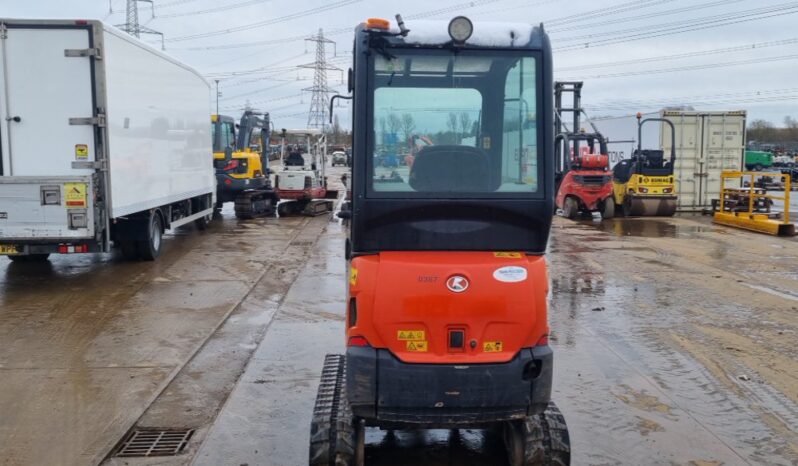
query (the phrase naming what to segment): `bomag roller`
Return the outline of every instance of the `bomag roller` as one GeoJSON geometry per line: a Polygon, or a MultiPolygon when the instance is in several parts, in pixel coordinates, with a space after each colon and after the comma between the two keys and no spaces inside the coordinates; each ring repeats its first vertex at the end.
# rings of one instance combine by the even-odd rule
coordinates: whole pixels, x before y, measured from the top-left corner
{"type": "Polygon", "coordinates": [[[634,152],[631,159],[621,160],[613,169],[613,194],[616,207],[625,216],[672,216],[676,212],[677,198],[674,180],[674,165],[676,157],[675,146],[675,129],[672,121],[662,118],[648,118],[641,121],[641,114],[638,112],[638,147],[634,152]],[[670,156],[669,160],[665,158],[664,150],[658,150],[642,149],[642,127],[649,122],[665,122],[670,128],[671,137],[670,156]]]}
{"type": "Polygon", "coordinates": [[[309,456],[311,466],[363,465],[365,454],[365,428],[501,428],[511,465],[568,465],[571,451],[565,420],[551,400],[553,354],[548,342],[546,248],[552,220],[554,191],[554,136],[551,47],[545,29],[522,24],[474,23],[461,15],[448,22],[423,21],[416,32],[397,15],[396,23],[373,18],[355,28],[354,71],[350,72],[350,90],[353,94],[353,155],[351,207],[338,214],[351,220],[345,253],[349,263],[345,354],[326,355],[312,420],[309,456]],[[380,122],[400,106],[403,119],[423,126],[426,132],[447,136],[419,150],[411,167],[389,178],[375,156],[380,122]],[[457,108],[475,125],[454,140],[446,132],[449,109],[457,108]]]}
{"type": "Polygon", "coordinates": [[[246,219],[273,214],[277,203],[277,196],[271,185],[268,166],[269,136],[269,123],[268,114],[259,114],[248,110],[244,112],[237,129],[234,119],[228,116],[216,115],[211,116],[214,159],[217,181],[217,210],[220,210],[224,202],[235,202],[235,213],[238,218],[246,219]]]}

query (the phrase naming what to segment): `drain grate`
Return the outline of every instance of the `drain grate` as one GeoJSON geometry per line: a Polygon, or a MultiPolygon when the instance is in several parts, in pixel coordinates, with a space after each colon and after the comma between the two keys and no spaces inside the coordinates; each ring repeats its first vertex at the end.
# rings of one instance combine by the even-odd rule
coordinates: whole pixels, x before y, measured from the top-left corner
{"type": "Polygon", "coordinates": [[[175,455],[183,451],[194,432],[194,429],[184,430],[135,430],[127,437],[120,447],[115,456],[118,457],[138,457],[171,456],[175,455]]]}

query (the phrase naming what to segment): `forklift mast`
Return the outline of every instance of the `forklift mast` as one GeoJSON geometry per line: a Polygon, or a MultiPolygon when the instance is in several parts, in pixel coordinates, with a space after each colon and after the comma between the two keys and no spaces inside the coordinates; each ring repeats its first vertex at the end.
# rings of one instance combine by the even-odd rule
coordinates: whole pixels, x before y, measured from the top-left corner
{"type": "Polygon", "coordinates": [[[593,151],[595,142],[599,143],[599,153],[607,154],[606,140],[588,117],[581,104],[582,98],[581,93],[584,82],[578,81],[559,81],[554,83],[555,115],[555,133],[559,141],[555,147],[556,159],[556,176],[559,181],[565,172],[572,168],[572,162],[579,159],[581,153],[580,148],[581,142],[586,142],[589,152],[593,151]],[[572,94],[573,100],[571,107],[563,107],[563,96],[566,92],[572,94]],[[592,132],[584,132],[582,126],[582,115],[592,128],[592,132]],[[570,129],[564,120],[564,114],[571,114],[571,124],[570,129]],[[573,150],[572,155],[569,149],[573,150]]]}

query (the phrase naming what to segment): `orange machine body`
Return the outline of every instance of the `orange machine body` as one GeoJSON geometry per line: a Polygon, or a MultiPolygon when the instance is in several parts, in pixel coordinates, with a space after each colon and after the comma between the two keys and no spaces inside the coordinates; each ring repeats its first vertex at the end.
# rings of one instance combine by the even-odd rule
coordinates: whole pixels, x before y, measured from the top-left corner
{"type": "Polygon", "coordinates": [[[350,265],[348,322],[346,336],[349,343],[367,341],[369,346],[388,350],[403,363],[433,363],[452,364],[503,363],[512,360],[521,349],[547,344],[548,329],[547,314],[548,277],[544,257],[515,252],[437,252],[385,252],[353,258],[350,265]],[[451,331],[462,331],[462,347],[451,347],[451,331]]]}

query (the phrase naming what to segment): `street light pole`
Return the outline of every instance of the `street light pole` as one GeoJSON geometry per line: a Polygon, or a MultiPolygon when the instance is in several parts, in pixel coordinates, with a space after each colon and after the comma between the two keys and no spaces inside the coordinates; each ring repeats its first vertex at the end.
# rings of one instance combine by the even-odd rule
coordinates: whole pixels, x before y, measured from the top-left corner
{"type": "Polygon", "coordinates": [[[219,88],[219,79],[217,79],[215,80],[216,88],[216,113],[218,116],[219,112],[219,95],[220,97],[219,88]]]}

